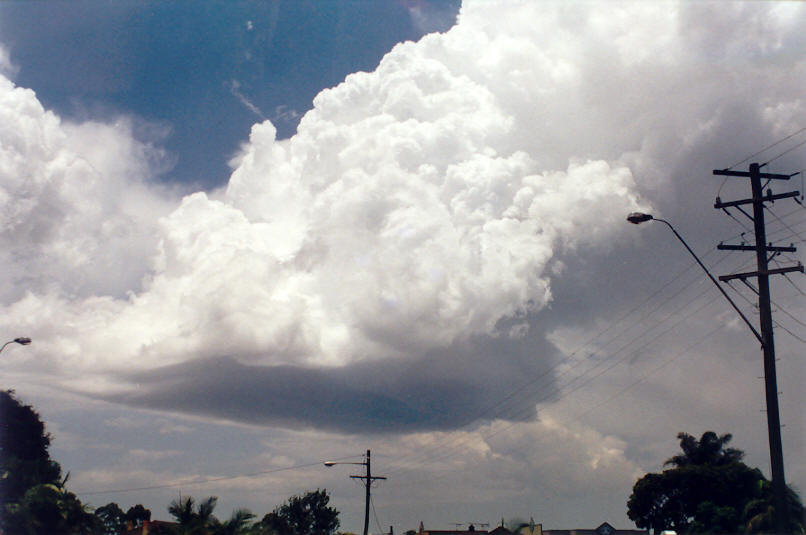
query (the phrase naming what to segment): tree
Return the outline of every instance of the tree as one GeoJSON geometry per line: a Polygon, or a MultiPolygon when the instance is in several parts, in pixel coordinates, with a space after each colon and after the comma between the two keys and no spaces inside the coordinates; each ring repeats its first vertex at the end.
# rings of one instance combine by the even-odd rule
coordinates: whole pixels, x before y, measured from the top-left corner
{"type": "Polygon", "coordinates": [[[218,520],[213,514],[218,498],[214,496],[208,497],[197,504],[192,496],[172,501],[168,508],[168,512],[174,517],[178,525],[159,528],[159,532],[171,535],[213,535],[219,524],[218,520]]]}
{"type": "Polygon", "coordinates": [[[636,482],[627,504],[629,517],[639,528],[650,529],[656,533],[669,529],[682,533],[700,533],[713,532],[720,533],[744,531],[749,522],[748,513],[758,514],[757,509],[747,509],[751,503],[758,503],[770,494],[768,482],[758,469],[749,467],[741,462],[743,451],[725,447],[731,439],[730,435],[718,436],[709,430],[699,440],[685,433],[677,434],[683,454],[673,456],[664,464],[674,466],[659,473],[647,474],[636,482]]]}
{"type": "Polygon", "coordinates": [[[706,431],[699,441],[691,435],[682,432],[677,434],[683,454],[676,455],[667,460],[664,464],[679,467],[694,465],[712,465],[721,466],[741,461],[744,455],[743,451],[732,448],[725,448],[726,444],[731,441],[733,435],[729,434],[718,436],[712,431],[706,431]]]}
{"type": "Polygon", "coordinates": [[[136,505],[128,509],[125,515],[125,521],[131,523],[135,527],[142,526],[145,521],[149,521],[151,518],[151,511],[143,506],[142,504],[136,504],[136,505]]]}
{"type": "Polygon", "coordinates": [[[66,490],[63,482],[59,484],[44,484],[36,485],[28,489],[20,501],[9,505],[6,510],[3,533],[10,535],[36,535],[40,534],[57,535],[93,535],[104,529],[101,520],[91,513],[87,509],[74,494],[66,490]]]}
{"type": "Polygon", "coordinates": [[[88,511],[75,494],[68,492],[65,486],[68,477],[62,479],[60,465],[50,458],[48,450],[51,442],[51,438],[38,414],[32,407],[17,400],[13,391],[0,391],[0,532],[7,535],[27,535],[45,533],[56,535],[71,535],[97,532],[102,529],[100,520],[88,511]]]}
{"type": "Polygon", "coordinates": [[[213,535],[246,535],[250,529],[252,521],[256,516],[247,509],[235,509],[232,513],[229,519],[216,525],[213,530],[213,535]]]}
{"type": "Polygon", "coordinates": [[[102,521],[104,528],[104,533],[107,535],[118,535],[126,528],[126,515],[117,503],[111,502],[103,506],[99,507],[95,511],[95,515],[102,521]]]}
{"type": "MultiPolygon", "coordinates": [[[[48,451],[51,440],[50,435],[45,432],[45,426],[38,414],[31,406],[23,404],[17,400],[12,390],[0,391],[0,513],[10,504],[20,501],[28,489],[39,484],[58,483],[61,479],[61,469],[58,463],[50,459],[48,451]]],[[[0,514],[0,528],[2,525],[2,514],[0,514]]]]}
{"type": "Polygon", "coordinates": [[[256,527],[256,531],[262,535],[333,535],[339,526],[338,510],[327,506],[330,498],[325,489],[310,491],[303,495],[292,496],[286,503],[278,507],[271,513],[266,514],[256,527]]]}
{"type": "MultiPolygon", "coordinates": [[[[768,533],[774,531],[775,527],[774,518],[773,496],[770,481],[764,480],[759,482],[759,497],[746,504],[744,511],[745,531],[749,533],[768,533]]],[[[804,533],[804,507],[797,493],[790,486],[787,490],[786,501],[788,509],[789,531],[793,533],[804,533]]]]}
{"type": "Polygon", "coordinates": [[[126,530],[127,523],[130,523],[132,527],[142,526],[144,522],[150,520],[151,516],[151,511],[140,504],[130,507],[127,512],[124,512],[117,503],[112,502],[97,508],[94,513],[103,523],[105,535],[118,535],[126,530]]]}

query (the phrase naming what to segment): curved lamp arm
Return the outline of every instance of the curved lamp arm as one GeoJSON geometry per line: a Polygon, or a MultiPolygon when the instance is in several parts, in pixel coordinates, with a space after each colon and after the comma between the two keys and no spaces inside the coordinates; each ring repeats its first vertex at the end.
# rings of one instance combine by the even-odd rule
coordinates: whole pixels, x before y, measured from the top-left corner
{"type": "Polygon", "coordinates": [[[759,333],[742,312],[735,303],[693,251],[682,237],[668,221],[660,218],[656,218],[650,214],[635,212],[628,215],[627,220],[634,224],[639,224],[648,221],[658,221],[667,225],[678,239],[684,246],[699,265],[703,269],[710,279],[739,315],[762,345],[764,347],[764,341],[759,333]]]}
{"type": "Polygon", "coordinates": [[[0,347],[0,352],[8,345],[14,343],[16,343],[22,345],[27,345],[31,344],[31,339],[27,337],[19,337],[7,342],[0,347]]]}

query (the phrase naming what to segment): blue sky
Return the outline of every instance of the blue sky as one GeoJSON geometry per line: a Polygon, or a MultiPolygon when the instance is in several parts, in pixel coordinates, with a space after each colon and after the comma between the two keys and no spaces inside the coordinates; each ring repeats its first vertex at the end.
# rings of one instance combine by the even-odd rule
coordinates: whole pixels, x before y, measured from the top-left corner
{"type": "Polygon", "coordinates": [[[246,139],[253,123],[271,118],[281,139],[293,135],[298,121],[321,89],[337,85],[351,72],[373,70],[383,55],[399,42],[417,39],[426,32],[448,29],[455,19],[458,1],[286,1],[248,1],[231,2],[149,1],[4,2],[0,7],[0,33],[20,69],[16,79],[20,86],[34,88],[41,102],[68,120],[107,119],[121,114],[132,115],[143,121],[137,134],[147,141],[155,141],[170,151],[176,163],[161,179],[192,184],[207,189],[225,184],[230,171],[228,161],[246,139]]]}
{"type": "MultiPolygon", "coordinates": [[[[792,2],[535,2],[508,0],[331,2],[0,2],[0,176],[0,332],[33,338],[33,345],[6,347],[0,365],[4,384],[39,409],[54,438],[53,455],[71,475],[71,488],[92,505],[144,503],[162,520],[176,495],[218,495],[221,517],[241,506],[263,515],[292,494],[327,487],[348,531],[361,531],[364,493],[341,468],[324,469],[321,461],[373,452],[373,472],[390,477],[373,494],[380,529],[451,528],[451,523],[533,517],[546,528],[632,527],[624,507],[634,481],[675,453],[677,433],[730,432],[751,463],[769,473],[761,362],[756,340],[668,230],[659,224],[629,225],[626,213],[644,210],[672,221],[715,275],[748,270],[752,257],[716,250],[716,244],[749,240],[748,222],[713,209],[714,198],[741,199],[749,194],[748,184],[711,175],[750,156],[780,174],[804,168],[806,5],[792,2]]],[[[785,455],[789,481],[806,488],[803,339],[803,277],[773,280],[785,455]]],[[[768,238],[801,250],[775,259],[780,267],[804,261],[806,209],[789,199],[769,207],[768,238]]],[[[753,321],[753,292],[739,285],[726,288],[753,321]]],[[[800,179],[775,189],[802,189],[800,179]]]]}

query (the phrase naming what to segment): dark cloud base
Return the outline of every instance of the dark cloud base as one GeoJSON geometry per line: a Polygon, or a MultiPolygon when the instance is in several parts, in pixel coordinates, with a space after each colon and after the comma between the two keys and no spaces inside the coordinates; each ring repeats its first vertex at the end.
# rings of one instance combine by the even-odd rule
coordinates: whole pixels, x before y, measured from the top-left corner
{"type": "Polygon", "coordinates": [[[527,421],[536,418],[536,400],[550,401],[554,388],[552,364],[557,351],[540,337],[528,336],[518,340],[484,337],[412,360],[370,361],[337,368],[308,368],[293,366],[264,366],[243,364],[230,355],[174,365],[130,375],[126,379],[137,387],[135,391],[104,396],[107,401],[151,409],[174,411],[253,424],[296,428],[312,428],[351,433],[386,433],[457,429],[497,418],[515,421],[527,421]],[[529,387],[529,394],[520,394],[523,387],[529,387]]]}

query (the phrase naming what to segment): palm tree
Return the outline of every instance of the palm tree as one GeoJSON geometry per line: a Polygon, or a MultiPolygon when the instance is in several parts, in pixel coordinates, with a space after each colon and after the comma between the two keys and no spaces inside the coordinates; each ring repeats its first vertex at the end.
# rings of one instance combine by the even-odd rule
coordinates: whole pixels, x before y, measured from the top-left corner
{"type": "MultiPolygon", "coordinates": [[[[746,533],[768,533],[774,531],[774,511],[771,484],[767,479],[758,481],[757,498],[748,502],[744,509],[745,529],[746,533]]],[[[789,510],[788,516],[790,523],[790,533],[804,533],[804,526],[802,522],[804,515],[804,508],[796,491],[791,487],[787,487],[786,503],[789,510]]]]}
{"type": "Polygon", "coordinates": [[[733,448],[725,448],[726,444],[732,439],[732,434],[725,434],[718,436],[712,431],[705,431],[699,441],[691,435],[682,432],[677,434],[683,454],[676,455],[667,460],[664,464],[679,467],[694,465],[715,465],[720,466],[742,461],[744,453],[740,450],[733,448]]]}
{"type": "Polygon", "coordinates": [[[168,529],[172,535],[210,535],[219,521],[212,515],[217,502],[217,497],[211,496],[199,503],[194,510],[195,500],[190,495],[186,498],[172,501],[168,508],[168,512],[176,519],[178,525],[168,529]]]}
{"type": "Polygon", "coordinates": [[[28,489],[20,502],[7,507],[6,511],[5,528],[7,533],[46,533],[50,535],[87,535],[103,529],[100,519],[88,511],[88,507],[80,502],[76,495],[64,488],[63,483],[49,483],[36,485],[28,489]]]}
{"type": "Polygon", "coordinates": [[[255,518],[255,515],[246,509],[236,509],[231,515],[229,520],[217,524],[213,531],[213,535],[245,535],[249,530],[251,526],[251,520],[255,518]]]}

